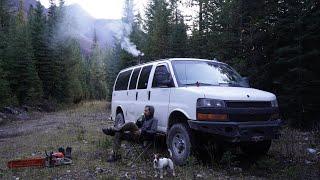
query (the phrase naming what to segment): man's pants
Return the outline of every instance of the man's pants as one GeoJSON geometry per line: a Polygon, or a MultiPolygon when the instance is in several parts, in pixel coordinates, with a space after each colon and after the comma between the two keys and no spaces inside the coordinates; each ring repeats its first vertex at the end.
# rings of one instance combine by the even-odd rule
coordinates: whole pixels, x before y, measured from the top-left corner
{"type": "Polygon", "coordinates": [[[129,135],[133,140],[138,141],[140,137],[139,130],[138,126],[134,123],[132,122],[128,122],[130,123],[126,123],[119,127],[118,131],[115,132],[113,143],[113,153],[116,154],[120,154],[121,140],[127,135],[129,135]]]}

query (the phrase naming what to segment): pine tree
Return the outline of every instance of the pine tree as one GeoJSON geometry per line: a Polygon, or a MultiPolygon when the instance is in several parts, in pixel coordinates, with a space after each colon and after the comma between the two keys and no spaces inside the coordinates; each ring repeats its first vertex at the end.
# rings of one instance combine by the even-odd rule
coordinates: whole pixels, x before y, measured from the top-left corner
{"type": "MultiPolygon", "coordinates": [[[[122,32],[123,30],[123,36],[119,40],[122,44],[124,41],[123,37],[124,38],[130,38],[130,42],[134,41],[133,42],[133,43],[137,42],[138,38],[133,37],[138,35],[139,31],[140,30],[138,25],[136,24],[135,19],[134,12],[133,8],[134,2],[133,0],[126,0],[125,3],[123,13],[122,22],[124,26],[123,27],[122,32]]],[[[125,49],[124,49],[120,51],[120,65],[121,69],[131,66],[135,65],[137,62],[137,58],[125,49]]]]}
{"type": "Polygon", "coordinates": [[[84,67],[80,64],[83,62],[83,57],[82,57],[79,43],[75,40],[70,38],[64,41],[60,44],[62,53],[64,55],[61,57],[60,64],[60,70],[61,70],[59,75],[61,92],[58,97],[57,97],[60,102],[69,103],[77,103],[81,101],[84,97],[85,90],[81,81],[82,77],[82,72],[83,72],[81,68],[84,67]]]}
{"type": "Polygon", "coordinates": [[[52,73],[53,62],[51,56],[50,58],[48,52],[50,52],[50,50],[48,46],[46,28],[46,18],[44,13],[44,9],[40,2],[37,2],[36,7],[34,10],[29,10],[30,15],[29,18],[29,27],[31,34],[32,43],[35,62],[38,74],[42,82],[42,85],[45,99],[49,99],[49,98],[52,94],[51,95],[53,80],[53,71],[52,73]]]}
{"type": "MultiPolygon", "coordinates": [[[[142,30],[143,28],[143,20],[140,13],[137,13],[134,20],[132,27],[132,31],[130,35],[130,39],[137,47],[137,49],[141,49],[142,50],[146,49],[147,34],[142,30]]],[[[137,64],[138,64],[144,61],[144,52],[142,52],[142,54],[138,57],[136,57],[134,58],[135,62],[133,62],[131,61],[130,65],[137,64]]]]}
{"type": "Polygon", "coordinates": [[[7,45],[8,38],[7,36],[9,28],[9,21],[11,17],[10,16],[9,11],[8,13],[9,8],[6,0],[0,0],[0,107],[2,107],[11,104],[13,99],[11,95],[11,91],[7,79],[6,74],[7,74],[3,69],[3,61],[4,63],[6,59],[5,52],[5,48],[6,50],[8,43],[7,45]]]}
{"type": "Polygon", "coordinates": [[[35,67],[34,60],[33,52],[31,44],[30,34],[27,27],[26,19],[24,16],[23,7],[23,3],[24,2],[20,1],[19,10],[16,16],[14,24],[12,24],[10,29],[8,46],[6,50],[6,56],[8,59],[5,65],[5,67],[8,72],[8,78],[10,81],[10,86],[14,95],[16,96],[20,104],[33,104],[41,100],[42,92],[41,82],[39,78],[35,67]]]}
{"type": "Polygon", "coordinates": [[[8,81],[6,79],[5,73],[2,68],[2,63],[0,60],[0,108],[11,104],[14,103],[12,100],[10,89],[8,81]]]}
{"type": "Polygon", "coordinates": [[[105,76],[107,88],[107,92],[106,92],[108,101],[109,100],[111,100],[113,87],[115,82],[116,77],[120,70],[120,65],[118,62],[119,58],[120,60],[121,45],[118,43],[117,43],[113,46],[108,47],[107,46],[104,60],[105,64],[105,76]]]}
{"type": "Polygon", "coordinates": [[[104,74],[103,72],[105,68],[104,69],[103,53],[98,43],[98,39],[94,30],[94,35],[93,44],[91,50],[91,55],[89,58],[89,82],[90,94],[90,98],[95,99],[104,99],[106,96],[106,83],[104,80],[104,74]]]}
{"type": "Polygon", "coordinates": [[[184,18],[180,11],[178,7],[178,1],[176,0],[172,0],[170,1],[171,21],[171,25],[169,39],[169,57],[186,57],[187,51],[187,27],[184,22],[184,18]]]}
{"type": "Polygon", "coordinates": [[[170,19],[171,13],[169,8],[168,7],[168,3],[164,0],[154,0],[150,1],[146,10],[146,19],[145,23],[146,27],[145,27],[148,34],[147,35],[146,49],[145,50],[146,57],[149,61],[155,59],[159,59],[169,57],[169,51],[168,47],[169,47],[168,41],[169,43],[170,29],[170,19]]]}
{"type": "Polygon", "coordinates": [[[319,116],[317,112],[320,106],[317,93],[320,89],[319,69],[320,67],[316,60],[320,58],[320,52],[316,45],[320,43],[319,29],[320,31],[319,17],[320,7],[318,1],[284,1],[281,6],[285,11],[278,12],[279,21],[274,30],[278,35],[276,42],[275,61],[271,68],[274,78],[274,83],[278,84],[277,89],[282,107],[285,111],[287,116],[290,120],[291,125],[298,127],[312,127],[319,123],[319,116]]]}

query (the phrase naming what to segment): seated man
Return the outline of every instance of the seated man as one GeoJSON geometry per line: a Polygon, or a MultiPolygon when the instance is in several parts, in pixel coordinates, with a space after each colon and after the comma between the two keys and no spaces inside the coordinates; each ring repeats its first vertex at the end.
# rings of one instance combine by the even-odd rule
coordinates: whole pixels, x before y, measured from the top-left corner
{"type": "Polygon", "coordinates": [[[125,136],[124,132],[129,131],[132,138],[137,141],[141,141],[152,140],[157,130],[157,120],[153,117],[154,113],[154,107],[152,106],[146,106],[144,110],[144,115],[141,116],[136,122],[136,123],[131,122],[123,124],[119,128],[113,127],[101,130],[107,135],[109,135],[114,136],[113,145],[113,149],[112,153],[108,159],[107,161],[110,162],[114,162],[121,158],[119,151],[121,144],[121,138],[125,136]]]}

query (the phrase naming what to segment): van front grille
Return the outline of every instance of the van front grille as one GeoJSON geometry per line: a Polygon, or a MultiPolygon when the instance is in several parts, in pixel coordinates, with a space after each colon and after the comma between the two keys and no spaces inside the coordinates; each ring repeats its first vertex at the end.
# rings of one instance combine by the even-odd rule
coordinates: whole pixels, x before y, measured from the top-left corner
{"type": "Polygon", "coordinates": [[[266,121],[270,120],[271,115],[269,114],[229,114],[229,119],[232,121],[241,122],[258,121],[266,121]]]}
{"type": "Polygon", "coordinates": [[[226,106],[230,108],[260,108],[271,107],[271,102],[269,101],[226,101],[226,106]]]}

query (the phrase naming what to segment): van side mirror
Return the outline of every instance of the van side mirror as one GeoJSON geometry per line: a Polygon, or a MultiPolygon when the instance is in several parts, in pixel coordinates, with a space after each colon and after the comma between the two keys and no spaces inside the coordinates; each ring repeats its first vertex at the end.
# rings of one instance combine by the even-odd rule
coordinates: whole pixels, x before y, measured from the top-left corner
{"type": "Polygon", "coordinates": [[[249,82],[249,78],[248,77],[244,77],[240,80],[240,84],[242,87],[246,87],[249,88],[250,86],[249,82]]]}

